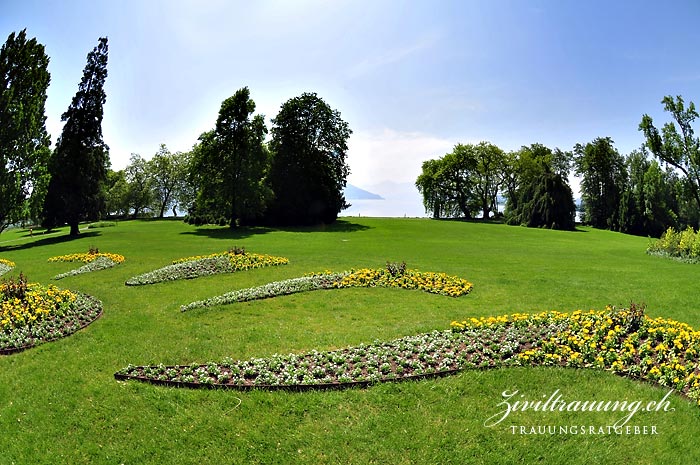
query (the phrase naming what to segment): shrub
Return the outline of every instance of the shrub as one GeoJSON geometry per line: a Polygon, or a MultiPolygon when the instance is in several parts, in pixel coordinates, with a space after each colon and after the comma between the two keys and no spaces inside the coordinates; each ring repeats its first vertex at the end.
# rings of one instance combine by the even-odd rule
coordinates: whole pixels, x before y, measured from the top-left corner
{"type": "Polygon", "coordinates": [[[673,227],[669,227],[658,240],[650,243],[647,249],[647,253],[657,255],[666,256],[684,261],[695,262],[700,261],[700,239],[695,231],[692,227],[688,226],[684,231],[676,231],[673,227]]]}

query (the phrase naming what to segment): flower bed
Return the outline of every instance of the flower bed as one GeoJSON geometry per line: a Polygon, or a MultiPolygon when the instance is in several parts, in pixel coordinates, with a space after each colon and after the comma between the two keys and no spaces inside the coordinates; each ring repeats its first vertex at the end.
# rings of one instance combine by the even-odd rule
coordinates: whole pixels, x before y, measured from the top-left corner
{"type": "Polygon", "coordinates": [[[233,291],[222,295],[181,306],[181,311],[185,311],[212,306],[232,304],[233,303],[268,298],[313,290],[333,288],[347,273],[324,273],[322,274],[315,274],[302,277],[273,282],[260,286],[233,291]]]}
{"type": "Polygon", "coordinates": [[[112,253],[101,253],[96,249],[91,248],[88,253],[78,253],[52,257],[47,260],[50,262],[71,262],[78,261],[86,264],[73,270],[54,276],[53,280],[58,280],[67,277],[107,269],[124,262],[125,257],[121,255],[112,253]]]}
{"type": "Polygon", "coordinates": [[[671,320],[647,317],[641,308],[633,305],[630,309],[565,313],[551,312],[506,315],[452,322],[452,329],[332,351],[282,355],[238,361],[227,359],[220,363],[166,366],[129,366],[114,374],[116,378],[192,387],[215,387],[241,389],[263,388],[270,389],[327,388],[426,377],[453,373],[463,369],[517,366],[554,366],[601,369],[629,377],[668,386],[700,403],[700,333],[686,324],[671,320]]]}
{"type": "Polygon", "coordinates": [[[192,279],[204,276],[222,273],[228,273],[278,265],[288,264],[288,258],[252,253],[245,253],[224,252],[205,256],[188,257],[176,260],[172,264],[156,270],[130,278],[125,284],[131,286],[152,284],[167,281],[186,279],[192,279]]]}
{"type": "Polygon", "coordinates": [[[700,331],[696,331],[687,324],[663,318],[651,318],[645,315],[643,307],[633,305],[628,309],[618,311],[610,307],[603,311],[595,311],[566,313],[550,312],[531,315],[520,314],[488,319],[473,319],[451,323],[456,332],[475,331],[481,328],[514,327],[536,323],[562,326],[561,330],[540,341],[531,341],[531,347],[517,354],[516,360],[519,365],[549,365],[580,368],[596,368],[670,387],[700,403],[700,331]]]}
{"type": "Polygon", "coordinates": [[[125,257],[121,255],[112,253],[89,252],[87,253],[78,253],[58,256],[52,257],[47,260],[50,262],[71,262],[78,261],[86,263],[89,263],[96,260],[101,257],[107,258],[116,264],[124,263],[125,257]]]}
{"type": "Polygon", "coordinates": [[[457,297],[468,294],[474,286],[465,279],[443,273],[425,272],[409,269],[394,271],[389,263],[386,269],[371,269],[365,268],[351,271],[335,284],[336,288],[355,287],[394,287],[406,289],[418,289],[426,292],[439,294],[453,297],[457,297]]]}
{"type": "Polygon", "coordinates": [[[302,277],[278,281],[255,287],[237,290],[218,296],[181,306],[181,311],[186,311],[200,308],[274,297],[284,295],[315,290],[355,287],[394,287],[408,289],[418,289],[428,292],[454,297],[458,297],[469,293],[473,287],[471,283],[461,278],[447,275],[443,273],[422,272],[415,270],[403,270],[399,273],[391,273],[391,266],[386,269],[364,269],[339,272],[327,272],[310,274],[302,277]]]}
{"type": "Polygon", "coordinates": [[[43,286],[37,283],[28,283],[22,274],[18,278],[0,283],[0,354],[7,354],[23,350],[44,342],[51,341],[71,334],[89,324],[101,315],[102,306],[100,301],[84,294],[59,289],[53,285],[43,286]]]}
{"type": "Polygon", "coordinates": [[[14,262],[4,259],[0,259],[0,276],[4,275],[10,271],[16,266],[14,262]]]}

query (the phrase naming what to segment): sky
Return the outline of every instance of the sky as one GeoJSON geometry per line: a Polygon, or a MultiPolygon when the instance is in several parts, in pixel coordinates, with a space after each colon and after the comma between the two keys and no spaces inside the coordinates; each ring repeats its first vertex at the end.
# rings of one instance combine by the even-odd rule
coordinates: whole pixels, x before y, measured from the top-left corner
{"type": "Polygon", "coordinates": [[[670,120],[659,101],[666,95],[682,95],[686,101],[700,101],[700,1],[516,0],[392,1],[296,0],[280,1],[169,0],[71,1],[0,0],[0,40],[23,28],[47,48],[51,78],[46,107],[48,129],[55,144],[62,127],[60,118],[77,90],[88,53],[102,36],[109,37],[109,58],[103,133],[114,169],[124,169],[132,152],[150,159],[163,142],[172,152],[190,150],[201,133],[214,127],[221,102],[246,85],[269,126],[284,102],[305,92],[316,92],[348,122],[353,132],[348,145],[349,183],[384,196],[384,201],[359,201],[346,213],[367,216],[421,216],[425,214],[414,183],[424,161],[445,155],[458,143],[488,141],[509,152],[536,142],[566,150],[599,137],[611,137],[620,153],[627,154],[644,142],[638,127],[642,114],[649,114],[659,126],[670,120]]]}

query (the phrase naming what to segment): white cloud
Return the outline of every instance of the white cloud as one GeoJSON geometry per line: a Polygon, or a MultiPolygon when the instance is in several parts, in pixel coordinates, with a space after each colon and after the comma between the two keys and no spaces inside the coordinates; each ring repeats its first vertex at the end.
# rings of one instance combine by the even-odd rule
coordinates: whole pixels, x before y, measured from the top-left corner
{"type": "Polygon", "coordinates": [[[375,185],[385,181],[404,182],[414,182],[420,173],[423,161],[439,157],[450,151],[457,142],[428,134],[416,132],[400,132],[387,128],[380,131],[371,133],[358,131],[352,135],[349,142],[348,161],[351,171],[348,181],[358,187],[375,185]]]}

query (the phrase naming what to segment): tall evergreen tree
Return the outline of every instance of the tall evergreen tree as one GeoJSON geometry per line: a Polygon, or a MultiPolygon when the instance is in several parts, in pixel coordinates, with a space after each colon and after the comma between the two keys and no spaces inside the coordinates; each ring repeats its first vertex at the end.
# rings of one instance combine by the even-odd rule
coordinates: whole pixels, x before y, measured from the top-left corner
{"type": "Polygon", "coordinates": [[[28,210],[33,210],[34,205],[41,202],[48,180],[48,162],[50,155],[50,142],[45,123],[45,109],[46,93],[50,78],[48,67],[49,59],[42,45],[35,39],[27,40],[26,30],[22,30],[18,34],[12,33],[0,50],[0,233],[9,225],[21,219],[28,210]]]}
{"type": "Polygon", "coordinates": [[[87,62],[79,88],[68,109],[61,117],[65,124],[51,159],[50,167],[51,179],[44,208],[44,225],[50,228],[66,222],[70,227],[70,236],[79,234],[79,222],[99,217],[104,208],[104,191],[101,186],[106,180],[109,163],[108,146],[103,142],[102,131],[103,106],[106,101],[104,86],[107,75],[107,66],[108,52],[107,38],[100,38],[98,45],[87,55],[87,62]]]}
{"type": "Polygon", "coordinates": [[[348,207],[343,192],[349,171],[346,161],[348,147],[347,142],[352,132],[347,122],[341,119],[340,114],[314,93],[304,93],[285,102],[273,122],[271,148],[273,155],[270,179],[275,198],[266,215],[267,222],[273,224],[296,225],[323,223],[331,223],[336,220],[339,212],[348,207]]]}

